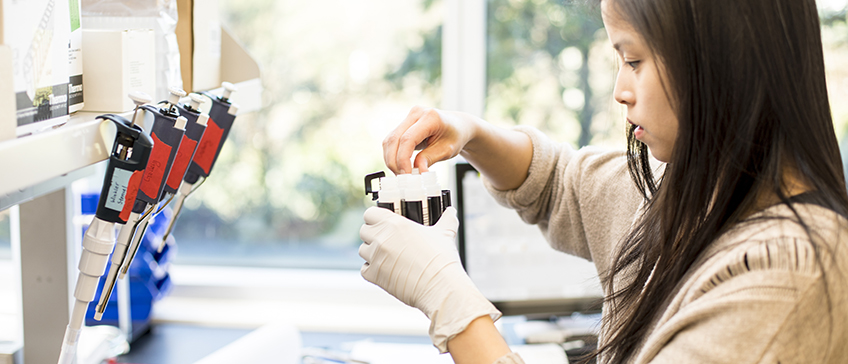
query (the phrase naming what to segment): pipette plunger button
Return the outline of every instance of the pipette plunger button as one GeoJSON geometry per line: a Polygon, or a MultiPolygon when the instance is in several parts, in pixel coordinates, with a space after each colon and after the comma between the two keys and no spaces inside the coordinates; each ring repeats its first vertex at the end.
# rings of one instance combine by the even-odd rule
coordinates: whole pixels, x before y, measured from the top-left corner
{"type": "Polygon", "coordinates": [[[184,97],[186,96],[186,92],[180,88],[178,87],[173,87],[173,86],[169,88],[169,92],[170,94],[168,98],[168,103],[175,105],[179,103],[180,98],[184,97]]]}
{"type": "Polygon", "coordinates": [[[202,95],[195,93],[190,93],[189,96],[191,100],[190,103],[190,108],[194,110],[199,110],[200,105],[203,103],[204,99],[202,95]]]}
{"type": "Polygon", "coordinates": [[[152,98],[147,94],[143,92],[139,91],[133,91],[128,94],[128,97],[133,101],[136,106],[139,106],[150,103],[152,102],[152,98]]]}
{"type": "Polygon", "coordinates": [[[149,95],[143,92],[139,91],[133,91],[128,94],[128,96],[134,103],[136,105],[131,122],[134,126],[136,123],[136,119],[138,112],[139,107],[145,104],[151,103],[152,99],[149,95]]]}
{"type": "Polygon", "coordinates": [[[238,89],[235,85],[229,82],[222,82],[223,91],[222,98],[226,100],[229,99],[232,93],[237,91],[238,89]]]}

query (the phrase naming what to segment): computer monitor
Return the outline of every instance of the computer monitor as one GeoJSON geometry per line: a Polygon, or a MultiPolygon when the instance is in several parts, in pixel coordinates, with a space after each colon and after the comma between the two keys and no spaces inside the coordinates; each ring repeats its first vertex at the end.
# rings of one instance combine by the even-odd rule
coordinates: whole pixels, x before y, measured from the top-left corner
{"type": "Polygon", "coordinates": [[[484,187],[479,173],[469,163],[457,163],[456,168],[456,201],[460,224],[458,234],[459,252],[462,263],[472,280],[484,295],[505,315],[522,315],[540,317],[570,314],[576,312],[598,312],[603,295],[595,265],[583,259],[554,250],[548,243],[537,226],[527,224],[521,220],[516,212],[497,203],[484,187]]]}

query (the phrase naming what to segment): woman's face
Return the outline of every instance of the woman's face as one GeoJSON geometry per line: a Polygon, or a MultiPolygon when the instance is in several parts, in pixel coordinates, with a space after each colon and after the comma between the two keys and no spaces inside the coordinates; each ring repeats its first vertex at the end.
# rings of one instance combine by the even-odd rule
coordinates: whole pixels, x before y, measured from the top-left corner
{"type": "Polygon", "coordinates": [[[621,63],[615,86],[614,97],[617,102],[627,106],[627,121],[637,127],[634,133],[635,138],[647,145],[654,158],[664,162],[670,161],[671,155],[677,136],[679,122],[663,86],[662,65],[656,61],[653,54],[642,38],[629,24],[622,20],[613,7],[612,0],[604,0],[601,5],[604,24],[610,40],[618,55],[621,63]]]}

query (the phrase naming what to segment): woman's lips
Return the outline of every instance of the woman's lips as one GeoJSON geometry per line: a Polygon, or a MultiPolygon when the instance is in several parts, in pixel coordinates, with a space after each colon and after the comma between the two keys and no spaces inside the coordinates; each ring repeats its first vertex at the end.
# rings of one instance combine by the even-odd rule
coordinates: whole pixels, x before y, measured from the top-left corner
{"type": "Polygon", "coordinates": [[[645,132],[643,127],[632,122],[631,120],[627,119],[628,123],[637,127],[633,130],[634,136],[637,140],[641,140],[642,135],[643,136],[645,132]]]}

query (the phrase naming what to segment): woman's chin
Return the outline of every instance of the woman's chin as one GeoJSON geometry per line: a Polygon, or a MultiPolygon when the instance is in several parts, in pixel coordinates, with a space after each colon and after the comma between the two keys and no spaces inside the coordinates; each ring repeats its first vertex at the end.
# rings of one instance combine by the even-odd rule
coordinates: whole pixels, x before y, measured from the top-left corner
{"type": "Polygon", "coordinates": [[[666,153],[663,152],[665,151],[658,151],[653,148],[652,149],[649,145],[649,152],[653,158],[662,163],[667,163],[670,159],[670,155],[666,153]]]}

